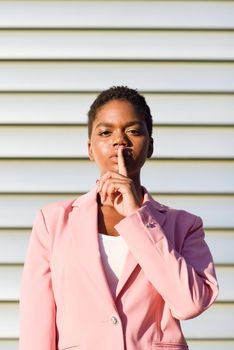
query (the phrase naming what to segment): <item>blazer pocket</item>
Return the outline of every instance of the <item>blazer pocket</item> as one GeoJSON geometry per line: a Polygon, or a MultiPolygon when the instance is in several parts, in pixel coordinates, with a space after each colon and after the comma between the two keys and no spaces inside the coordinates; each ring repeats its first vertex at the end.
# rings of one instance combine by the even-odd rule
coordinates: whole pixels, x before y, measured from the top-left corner
{"type": "Polygon", "coordinates": [[[176,343],[172,343],[156,342],[152,342],[152,350],[189,350],[188,346],[186,344],[176,343]]]}
{"type": "Polygon", "coordinates": [[[71,350],[69,349],[74,350],[80,350],[80,346],[78,345],[74,345],[72,346],[59,348],[59,350],[71,350]]]}

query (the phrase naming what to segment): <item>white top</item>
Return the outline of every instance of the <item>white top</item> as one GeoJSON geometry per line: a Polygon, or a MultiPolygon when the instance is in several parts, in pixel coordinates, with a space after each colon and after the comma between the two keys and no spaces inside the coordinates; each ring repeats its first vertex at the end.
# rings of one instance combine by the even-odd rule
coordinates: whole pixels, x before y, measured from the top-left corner
{"type": "Polygon", "coordinates": [[[126,256],[128,252],[128,247],[121,235],[117,236],[110,236],[100,233],[99,234],[99,247],[102,259],[103,266],[105,271],[108,283],[113,296],[115,295],[118,282],[125,262],[126,256]]]}

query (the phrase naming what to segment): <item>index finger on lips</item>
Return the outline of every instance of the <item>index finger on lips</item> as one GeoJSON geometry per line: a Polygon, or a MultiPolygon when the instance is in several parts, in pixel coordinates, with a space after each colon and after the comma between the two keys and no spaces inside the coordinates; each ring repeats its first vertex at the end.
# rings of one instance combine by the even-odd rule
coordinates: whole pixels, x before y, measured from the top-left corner
{"type": "Polygon", "coordinates": [[[125,163],[123,152],[124,147],[122,146],[121,145],[118,149],[118,168],[119,174],[124,175],[122,176],[127,176],[127,169],[125,163]]]}

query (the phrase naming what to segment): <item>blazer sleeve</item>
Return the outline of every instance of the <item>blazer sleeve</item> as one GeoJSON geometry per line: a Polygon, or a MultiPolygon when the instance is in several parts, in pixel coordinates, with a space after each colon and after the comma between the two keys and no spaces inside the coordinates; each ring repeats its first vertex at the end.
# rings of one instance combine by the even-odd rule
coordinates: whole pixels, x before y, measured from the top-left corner
{"type": "Polygon", "coordinates": [[[120,221],[115,227],[124,239],[133,255],[138,262],[148,279],[159,293],[168,305],[173,316],[178,319],[187,319],[192,318],[200,314],[212,304],[218,295],[218,286],[212,256],[208,247],[204,239],[204,232],[202,218],[190,214],[191,217],[195,218],[189,230],[185,233],[181,251],[177,252],[156,220],[149,205],[144,205],[134,213],[120,221]],[[145,224],[148,222],[152,223],[149,225],[145,224]]]}
{"type": "Polygon", "coordinates": [[[51,281],[50,260],[51,240],[48,233],[43,215],[41,210],[39,210],[36,216],[29,242],[28,248],[21,281],[20,292],[20,331],[19,350],[56,350],[56,329],[55,325],[56,311],[51,281]]]}

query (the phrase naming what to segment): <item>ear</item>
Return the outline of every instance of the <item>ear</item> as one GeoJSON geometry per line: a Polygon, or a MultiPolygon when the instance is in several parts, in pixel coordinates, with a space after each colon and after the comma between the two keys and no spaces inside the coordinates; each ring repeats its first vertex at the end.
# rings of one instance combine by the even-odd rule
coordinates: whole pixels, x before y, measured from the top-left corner
{"type": "Polygon", "coordinates": [[[151,136],[148,149],[147,158],[151,158],[152,155],[154,150],[154,141],[152,137],[151,136]]]}
{"type": "Polygon", "coordinates": [[[90,140],[88,143],[88,150],[89,158],[92,162],[94,160],[92,148],[90,140]]]}

